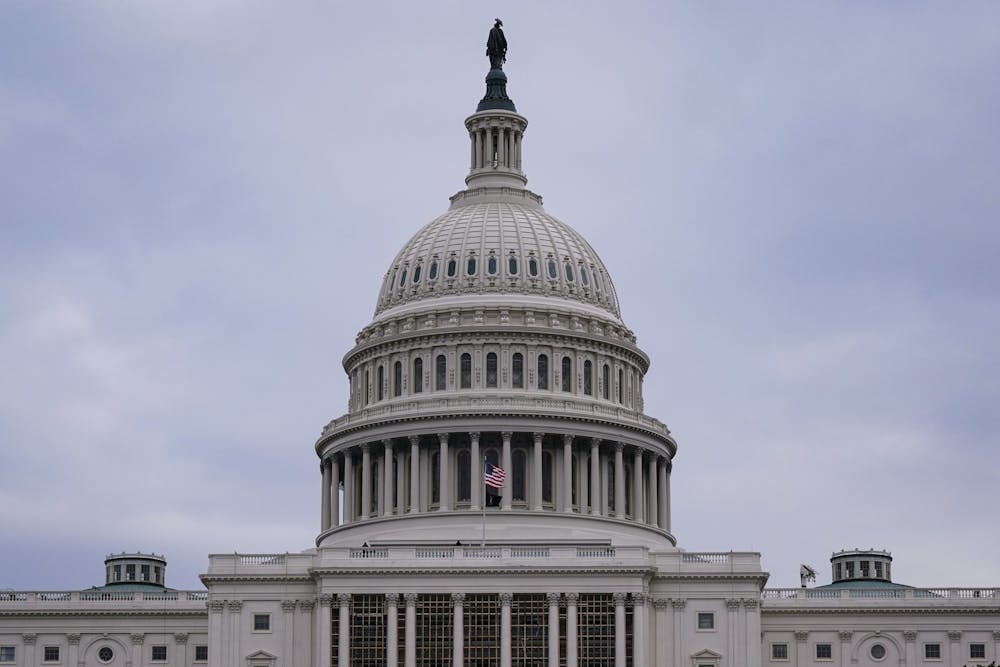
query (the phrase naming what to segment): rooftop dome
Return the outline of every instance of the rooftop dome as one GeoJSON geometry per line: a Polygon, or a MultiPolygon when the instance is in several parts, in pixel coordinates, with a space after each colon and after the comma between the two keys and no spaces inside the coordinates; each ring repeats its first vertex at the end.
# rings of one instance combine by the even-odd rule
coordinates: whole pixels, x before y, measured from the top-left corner
{"type": "Polygon", "coordinates": [[[580,234],[542,209],[539,197],[525,190],[483,187],[464,191],[453,197],[451,209],[419,230],[399,251],[385,275],[376,310],[376,316],[400,306],[433,298],[475,295],[480,302],[490,295],[516,294],[575,302],[586,311],[598,310],[620,322],[619,304],[608,271],[595,251],[580,234]]]}

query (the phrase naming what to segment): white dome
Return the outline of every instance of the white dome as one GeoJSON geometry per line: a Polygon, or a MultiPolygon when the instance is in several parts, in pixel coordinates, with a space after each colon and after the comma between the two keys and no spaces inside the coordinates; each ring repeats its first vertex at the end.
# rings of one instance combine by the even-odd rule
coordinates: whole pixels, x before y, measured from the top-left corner
{"type": "Polygon", "coordinates": [[[620,321],[619,303],[609,274],[596,252],[580,234],[542,209],[539,197],[525,190],[510,191],[506,188],[481,188],[462,192],[454,197],[451,209],[419,230],[397,254],[385,276],[375,312],[377,316],[400,305],[431,299],[473,295],[529,295],[535,299],[542,297],[595,306],[620,321]]]}

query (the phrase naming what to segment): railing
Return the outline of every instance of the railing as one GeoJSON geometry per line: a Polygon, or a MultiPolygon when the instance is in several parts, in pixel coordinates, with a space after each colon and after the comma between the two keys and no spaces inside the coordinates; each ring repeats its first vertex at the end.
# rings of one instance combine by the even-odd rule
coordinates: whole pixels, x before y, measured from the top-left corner
{"type": "Polygon", "coordinates": [[[363,548],[352,548],[350,552],[350,558],[376,558],[381,559],[388,558],[389,554],[389,550],[386,548],[373,548],[365,547],[363,548]]]}
{"type": "Polygon", "coordinates": [[[977,589],[961,588],[894,588],[872,589],[850,588],[839,588],[816,589],[802,588],[764,589],[762,596],[763,600],[817,600],[848,599],[901,600],[919,599],[927,602],[938,601],[943,603],[951,601],[985,601],[1000,604],[1000,588],[981,588],[977,589]]]}
{"type": "Polygon", "coordinates": [[[238,554],[239,564],[244,565],[284,565],[286,562],[286,554],[238,554]]]}
{"type": "Polygon", "coordinates": [[[511,547],[511,558],[550,558],[550,549],[547,547],[511,547]]]}
{"type": "Polygon", "coordinates": [[[450,548],[435,548],[415,548],[415,558],[454,558],[454,550],[450,548]]]}
{"type": "Polygon", "coordinates": [[[98,591],[92,592],[84,591],[79,594],[79,600],[90,601],[94,600],[109,601],[129,601],[135,599],[135,593],[127,591],[98,591]]]}
{"type": "Polygon", "coordinates": [[[462,555],[466,558],[499,559],[503,556],[501,549],[496,547],[465,547],[462,555]]]}
{"type": "Polygon", "coordinates": [[[10,591],[0,592],[0,607],[5,603],[73,603],[77,602],[88,603],[104,603],[146,601],[155,602],[204,601],[208,599],[208,591],[126,591],[104,590],[84,590],[80,591],[10,591]]]}
{"type": "Polygon", "coordinates": [[[729,564],[731,555],[727,552],[682,552],[682,562],[690,564],[701,564],[722,565],[729,564]]]}
{"type": "Polygon", "coordinates": [[[615,557],[615,547],[579,547],[577,550],[577,557],[588,558],[611,558],[615,557]]]}

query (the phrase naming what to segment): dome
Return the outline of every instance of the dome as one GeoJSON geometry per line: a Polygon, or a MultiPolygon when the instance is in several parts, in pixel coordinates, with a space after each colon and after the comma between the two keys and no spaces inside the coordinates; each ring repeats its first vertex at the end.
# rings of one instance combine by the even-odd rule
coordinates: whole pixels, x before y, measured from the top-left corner
{"type": "Polygon", "coordinates": [[[453,197],[451,209],[419,230],[401,249],[386,272],[375,312],[376,316],[404,305],[435,299],[473,295],[484,301],[490,294],[503,295],[513,294],[575,303],[579,309],[595,314],[609,315],[620,323],[620,309],[612,281],[604,264],[591,246],[578,232],[544,211],[538,196],[528,191],[486,187],[464,191],[453,197]]]}

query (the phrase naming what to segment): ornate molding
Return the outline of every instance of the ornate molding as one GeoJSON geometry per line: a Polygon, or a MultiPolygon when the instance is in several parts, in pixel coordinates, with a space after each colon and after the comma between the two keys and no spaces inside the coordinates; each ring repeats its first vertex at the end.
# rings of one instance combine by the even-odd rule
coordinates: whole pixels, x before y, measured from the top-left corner
{"type": "MultiPolygon", "coordinates": [[[[351,595],[348,593],[338,593],[336,597],[339,607],[344,607],[349,605],[351,601],[351,595]]],[[[333,596],[329,594],[325,594],[320,597],[320,604],[329,607],[333,600],[333,596]]]]}
{"type": "Polygon", "coordinates": [[[963,634],[961,630],[949,630],[947,633],[948,638],[952,641],[959,641],[963,634]]]}
{"type": "Polygon", "coordinates": [[[299,610],[304,613],[311,613],[315,607],[316,601],[314,600],[299,600],[297,602],[299,610]]]}
{"type": "Polygon", "coordinates": [[[567,605],[577,605],[579,598],[579,593],[574,592],[570,592],[565,594],[565,598],[567,605]]]}
{"type": "Polygon", "coordinates": [[[915,641],[917,637],[917,630],[904,630],[902,634],[906,641],[915,641]]]}
{"type": "Polygon", "coordinates": [[[132,633],[130,635],[131,643],[134,645],[141,645],[144,643],[145,635],[144,633],[132,633]]]}
{"type": "Polygon", "coordinates": [[[397,592],[385,593],[386,604],[390,607],[398,607],[399,600],[401,595],[397,592]]]}
{"type": "Polygon", "coordinates": [[[640,592],[638,593],[632,593],[632,599],[633,605],[638,606],[645,606],[649,597],[645,592],[640,592]]]}
{"type": "Polygon", "coordinates": [[[24,645],[32,646],[35,645],[37,638],[37,633],[23,633],[22,636],[22,641],[24,645]]]}
{"type": "Polygon", "coordinates": [[[808,641],[809,632],[804,630],[797,630],[793,632],[797,641],[802,642],[808,641]]]}
{"type": "Polygon", "coordinates": [[[242,601],[234,600],[227,600],[226,603],[230,613],[236,612],[237,613],[241,611],[243,603],[242,601]]]}
{"type": "Polygon", "coordinates": [[[744,607],[749,611],[757,610],[760,606],[760,601],[756,599],[744,599],[743,601],[744,607]]]}
{"type": "Polygon", "coordinates": [[[728,610],[733,611],[738,610],[742,603],[741,599],[730,598],[725,600],[726,605],[728,610]]]}
{"type": "Polygon", "coordinates": [[[994,640],[1000,642],[1000,630],[993,630],[992,635],[994,640]]]}
{"type": "Polygon", "coordinates": [[[189,633],[179,632],[173,635],[176,644],[182,645],[187,643],[189,637],[189,633]]]}
{"type": "Polygon", "coordinates": [[[81,634],[77,633],[70,633],[66,635],[67,641],[69,645],[79,645],[81,637],[81,634]]]}
{"type": "Polygon", "coordinates": [[[840,640],[845,642],[851,640],[853,636],[853,631],[839,631],[838,636],[840,640]]]}
{"type": "Polygon", "coordinates": [[[281,608],[285,613],[289,613],[294,612],[296,605],[296,600],[286,600],[288,599],[280,601],[281,608]]]}
{"type": "Polygon", "coordinates": [[[417,600],[418,594],[410,592],[403,594],[403,598],[406,606],[410,607],[415,605],[417,600]]]}
{"type": "Polygon", "coordinates": [[[464,603],[465,593],[457,592],[452,592],[451,595],[451,601],[453,606],[460,605],[464,603]]]}
{"type": "Polygon", "coordinates": [[[559,604],[561,597],[561,593],[550,592],[546,594],[546,598],[548,602],[549,606],[551,606],[559,604]]]}
{"type": "Polygon", "coordinates": [[[501,605],[505,605],[510,606],[512,599],[512,594],[508,592],[503,592],[499,594],[501,605]]]}

